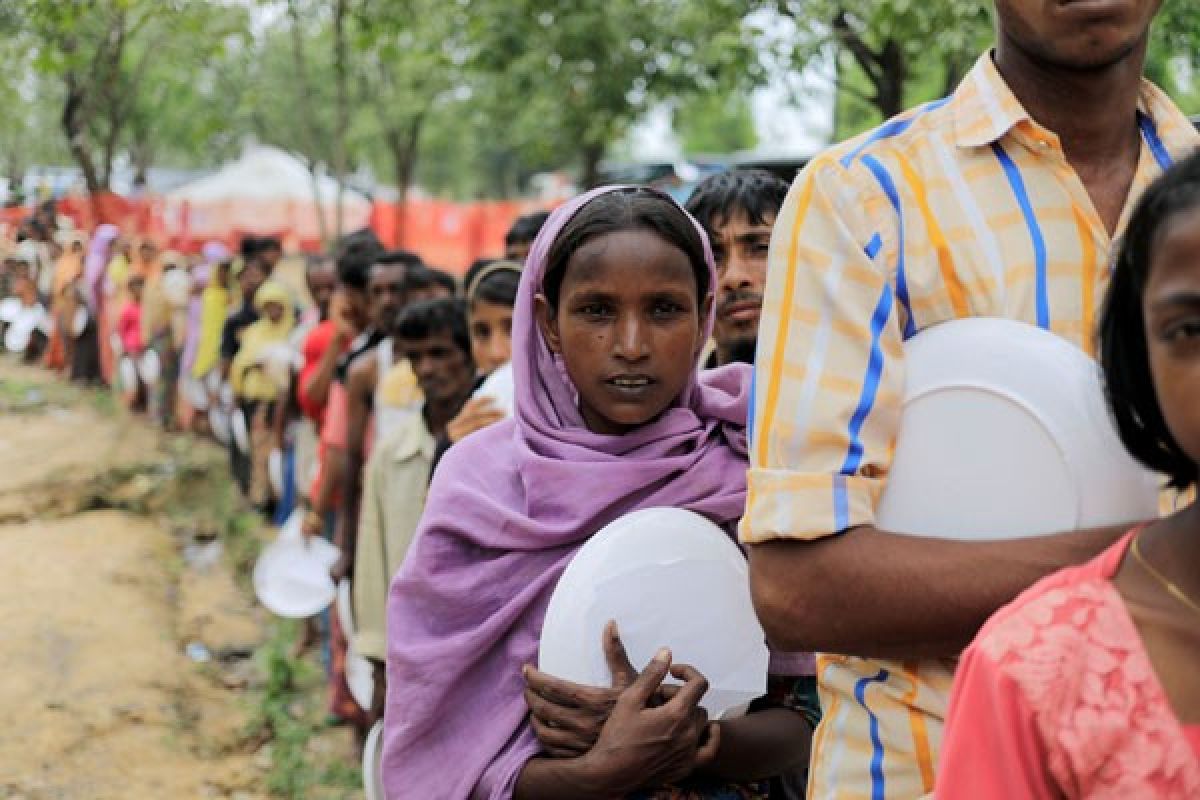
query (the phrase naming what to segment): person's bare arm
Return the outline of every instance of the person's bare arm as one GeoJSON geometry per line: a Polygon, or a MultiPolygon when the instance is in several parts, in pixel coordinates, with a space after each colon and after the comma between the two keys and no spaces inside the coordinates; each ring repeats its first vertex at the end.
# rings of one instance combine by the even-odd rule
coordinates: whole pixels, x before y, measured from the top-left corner
{"type": "Polygon", "coordinates": [[[280,390],[277,394],[273,409],[271,424],[272,430],[272,448],[283,451],[287,424],[292,411],[290,401],[292,396],[292,388],[290,384],[288,388],[280,390]]]}
{"type": "Polygon", "coordinates": [[[772,708],[719,722],[721,746],[713,760],[703,771],[732,782],[741,782],[768,778],[803,768],[809,763],[812,728],[801,713],[785,708],[772,708]]]}
{"type": "Polygon", "coordinates": [[[780,650],[829,652],[876,658],[956,657],[993,612],[1045,575],[1066,566],[1084,562],[1112,544],[1128,527],[1002,541],[968,542],[901,535],[865,526],[813,541],[779,540],[748,546],[752,592],[756,609],[772,645],[780,650]]]}
{"type": "Polygon", "coordinates": [[[369,415],[369,403],[375,388],[376,362],[372,356],[368,356],[360,359],[352,366],[346,379],[347,413],[347,445],[345,453],[345,468],[342,481],[343,494],[342,535],[344,559],[348,562],[343,566],[347,574],[352,574],[360,512],[366,429],[369,415]]]}
{"type": "Polygon", "coordinates": [[[304,393],[306,402],[312,407],[324,407],[328,399],[329,392],[336,373],[337,364],[345,345],[352,333],[350,328],[339,323],[329,345],[322,354],[316,369],[301,388],[304,393]]]}

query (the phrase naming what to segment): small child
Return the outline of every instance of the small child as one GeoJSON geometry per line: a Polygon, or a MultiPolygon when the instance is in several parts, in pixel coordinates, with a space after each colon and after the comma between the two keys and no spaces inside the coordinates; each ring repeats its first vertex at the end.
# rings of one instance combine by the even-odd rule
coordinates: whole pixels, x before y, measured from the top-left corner
{"type": "Polygon", "coordinates": [[[145,282],[143,277],[134,275],[127,282],[128,298],[121,309],[118,320],[117,331],[124,354],[134,358],[139,357],[144,348],[142,334],[143,293],[145,282]]]}
{"type": "MultiPolygon", "coordinates": [[[[1200,505],[1193,503],[1172,515],[1129,532],[1092,562],[1048,576],[994,615],[964,654],[956,676],[936,793],[938,798],[1200,798],[1200,528],[1200,505]]],[[[1133,214],[1120,251],[1099,332],[1101,358],[1110,404],[1124,445],[1144,465],[1167,476],[1171,489],[1195,489],[1200,458],[1200,195],[1200,153],[1176,165],[1145,192],[1133,214]]]]}

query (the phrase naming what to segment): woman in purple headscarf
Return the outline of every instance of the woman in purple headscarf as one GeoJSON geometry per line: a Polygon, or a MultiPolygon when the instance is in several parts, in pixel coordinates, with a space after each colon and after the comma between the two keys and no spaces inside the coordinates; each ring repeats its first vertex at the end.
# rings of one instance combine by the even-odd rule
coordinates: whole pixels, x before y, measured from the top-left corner
{"type": "Polygon", "coordinates": [[[120,231],[114,224],[100,224],[93,233],[83,265],[82,284],[78,287],[82,297],[81,307],[76,313],[79,322],[72,320],[72,334],[75,339],[71,352],[70,380],[90,385],[104,382],[103,371],[101,333],[101,322],[106,312],[104,307],[106,270],[111,257],[112,246],[120,231]]]}
{"type": "MultiPolygon", "coordinates": [[[[546,607],[561,574],[581,545],[609,522],[638,509],[667,506],[691,510],[732,531],[744,509],[749,369],[741,365],[699,374],[694,367],[711,330],[715,271],[707,239],[698,225],[670,198],[654,190],[612,187],[591,191],[556,211],[535,240],[514,308],[513,363],[517,393],[515,417],[474,434],[451,449],[435,475],[415,543],[391,588],[383,776],[388,798],[572,798],[632,796],[766,797],[762,779],[805,764],[811,727],[805,716],[780,707],[730,723],[710,723],[698,705],[706,683],[693,668],[672,664],[666,651],[611,692],[611,703],[583,736],[582,749],[551,741],[559,731],[542,724],[556,712],[538,700],[531,723],[523,669],[535,662],[546,607]],[[685,684],[667,700],[660,685],[669,672],[685,684]]],[[[619,654],[614,631],[605,649],[619,654]]]]}

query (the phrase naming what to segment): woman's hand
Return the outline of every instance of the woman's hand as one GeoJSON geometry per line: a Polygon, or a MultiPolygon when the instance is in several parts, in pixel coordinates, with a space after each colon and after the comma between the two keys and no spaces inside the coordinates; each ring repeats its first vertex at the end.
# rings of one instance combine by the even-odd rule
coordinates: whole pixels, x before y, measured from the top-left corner
{"type": "Polygon", "coordinates": [[[669,650],[660,651],[634,682],[620,694],[593,748],[578,760],[581,772],[592,786],[618,796],[643,788],[652,788],[679,781],[715,759],[720,743],[720,728],[708,720],[707,714],[698,704],[708,688],[707,680],[694,668],[686,665],[671,665],[669,650]],[[652,702],[668,672],[685,684],[663,705],[653,706],[652,702]]]}
{"type": "Polygon", "coordinates": [[[446,433],[451,443],[457,443],[470,434],[505,419],[505,413],[496,407],[493,399],[489,397],[472,397],[463,407],[457,416],[447,424],[446,433]]]}
{"type": "Polygon", "coordinates": [[[603,647],[612,678],[612,688],[591,687],[562,680],[527,666],[523,673],[526,681],[525,698],[531,713],[531,725],[545,753],[554,758],[571,758],[584,755],[592,749],[622,692],[632,685],[639,675],[630,662],[614,622],[610,621],[604,630],[603,647]]]}

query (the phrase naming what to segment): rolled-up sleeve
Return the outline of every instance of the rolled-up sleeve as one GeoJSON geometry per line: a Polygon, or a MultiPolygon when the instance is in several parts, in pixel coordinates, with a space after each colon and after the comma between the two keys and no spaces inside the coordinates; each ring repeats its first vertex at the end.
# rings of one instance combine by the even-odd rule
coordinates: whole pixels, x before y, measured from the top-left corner
{"type": "Polygon", "coordinates": [[[831,154],[817,158],[798,176],[774,225],[756,365],[747,510],[739,528],[742,542],[759,543],[776,539],[815,539],[871,522],[890,465],[903,389],[904,304],[906,300],[895,189],[886,175],[859,162],[848,166],[831,154]]]}

